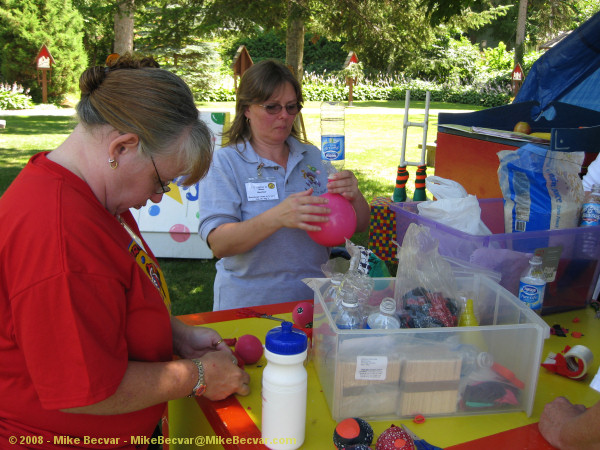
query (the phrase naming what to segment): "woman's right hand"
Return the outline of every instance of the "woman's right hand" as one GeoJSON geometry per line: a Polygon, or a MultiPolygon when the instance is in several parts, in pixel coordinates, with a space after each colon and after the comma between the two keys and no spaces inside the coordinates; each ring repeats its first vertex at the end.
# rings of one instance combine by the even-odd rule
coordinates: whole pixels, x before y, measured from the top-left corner
{"type": "Polygon", "coordinates": [[[325,222],[329,220],[330,209],[326,207],[327,199],[319,196],[312,196],[313,188],[309,190],[292,194],[275,207],[278,211],[278,217],[281,227],[293,228],[297,228],[309,231],[319,231],[321,227],[308,223],[311,222],[325,222]]]}

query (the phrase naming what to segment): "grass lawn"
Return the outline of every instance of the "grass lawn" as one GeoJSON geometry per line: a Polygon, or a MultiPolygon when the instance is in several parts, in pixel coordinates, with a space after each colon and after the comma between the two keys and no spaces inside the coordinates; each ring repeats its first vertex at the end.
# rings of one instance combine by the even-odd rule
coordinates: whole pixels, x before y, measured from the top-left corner
{"type": "MultiPolygon", "coordinates": [[[[404,101],[378,101],[356,102],[347,110],[346,123],[346,168],[355,172],[362,192],[368,201],[377,196],[391,196],[393,192],[397,167],[401,155],[404,101]]],[[[25,116],[3,115],[0,110],[0,119],[6,120],[6,129],[0,129],[0,195],[4,192],[31,156],[37,152],[54,149],[67,137],[75,124],[70,117],[38,115],[25,116]]],[[[212,288],[215,272],[215,260],[177,259],[160,258],[160,263],[169,286],[172,303],[172,312],[176,315],[208,311],[212,310],[212,288]]],[[[303,118],[308,139],[319,146],[320,138],[318,102],[306,102],[303,118]]],[[[437,138],[437,110],[473,110],[481,108],[465,105],[431,103],[430,108],[427,143],[433,143],[437,138]]],[[[421,151],[418,147],[422,141],[422,128],[409,127],[407,136],[406,161],[419,161],[421,151]]],[[[411,113],[408,118],[412,122],[423,122],[424,114],[412,114],[412,110],[424,109],[424,102],[411,102],[411,113]]],[[[233,110],[234,103],[199,104],[201,109],[218,110],[233,110]]],[[[352,240],[355,244],[368,246],[368,232],[356,234],[352,240]]],[[[408,167],[411,174],[409,192],[413,189],[415,167],[408,167]]],[[[429,169],[429,174],[433,174],[433,169],[429,169]]]]}

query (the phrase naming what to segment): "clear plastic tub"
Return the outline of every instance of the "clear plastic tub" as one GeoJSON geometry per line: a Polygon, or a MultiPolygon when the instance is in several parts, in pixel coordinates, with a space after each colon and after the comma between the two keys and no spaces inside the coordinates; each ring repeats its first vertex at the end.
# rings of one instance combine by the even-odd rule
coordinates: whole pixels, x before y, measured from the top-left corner
{"type": "MultiPolygon", "coordinates": [[[[338,421],[348,417],[359,417],[377,420],[384,420],[425,414],[429,416],[449,416],[521,411],[531,414],[533,406],[544,341],[550,334],[550,328],[540,317],[519,302],[516,297],[486,276],[475,274],[456,278],[457,289],[470,294],[474,302],[474,312],[480,325],[473,327],[422,328],[387,330],[341,330],[336,327],[330,307],[322,297],[329,283],[328,279],[311,280],[315,295],[315,302],[312,358],[333,419],[338,421]],[[495,366],[473,370],[472,354],[485,354],[483,359],[492,359],[495,366]]],[[[373,304],[388,296],[393,296],[395,278],[378,278],[371,299],[373,304]]]]}
{"type": "Polygon", "coordinates": [[[547,283],[543,308],[543,314],[585,307],[597,294],[595,290],[600,270],[600,227],[577,228],[511,233],[504,233],[504,212],[502,199],[480,199],[481,219],[494,234],[481,236],[468,234],[419,215],[416,202],[396,203],[389,205],[396,215],[396,241],[401,244],[409,225],[413,223],[429,227],[432,236],[439,241],[439,251],[441,255],[462,260],[479,267],[501,273],[500,284],[514,294],[518,295],[519,279],[522,272],[528,265],[529,259],[537,248],[562,247],[561,255],[554,281],[547,283]]]}

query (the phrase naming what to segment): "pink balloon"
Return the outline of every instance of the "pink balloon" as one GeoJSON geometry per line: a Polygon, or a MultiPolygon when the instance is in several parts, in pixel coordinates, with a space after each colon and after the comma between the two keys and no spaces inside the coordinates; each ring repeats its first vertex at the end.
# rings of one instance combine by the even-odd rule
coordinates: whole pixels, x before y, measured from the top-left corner
{"type": "Polygon", "coordinates": [[[320,197],[327,197],[329,201],[325,206],[331,209],[328,222],[313,222],[312,224],[321,227],[321,231],[307,231],[308,235],[318,244],[329,247],[337,245],[344,244],[346,238],[350,239],[356,230],[357,220],[355,211],[352,205],[349,201],[339,194],[324,193],[320,197]]]}

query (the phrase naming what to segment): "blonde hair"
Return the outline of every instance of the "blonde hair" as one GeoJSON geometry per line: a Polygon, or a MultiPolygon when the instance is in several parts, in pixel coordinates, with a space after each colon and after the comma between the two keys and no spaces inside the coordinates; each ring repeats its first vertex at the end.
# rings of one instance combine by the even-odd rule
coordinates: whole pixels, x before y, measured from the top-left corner
{"type": "Polygon", "coordinates": [[[194,184],[206,175],[212,159],[213,145],[212,134],[205,123],[200,119],[191,91],[182,79],[167,70],[161,69],[153,58],[142,58],[125,55],[111,61],[107,67],[97,66],[87,69],[81,76],[79,81],[81,97],[76,109],[80,122],[87,127],[91,127],[108,124],[122,133],[134,133],[139,137],[141,154],[148,156],[175,156],[185,169],[181,175],[185,177],[181,184],[189,186],[194,184]]]}

